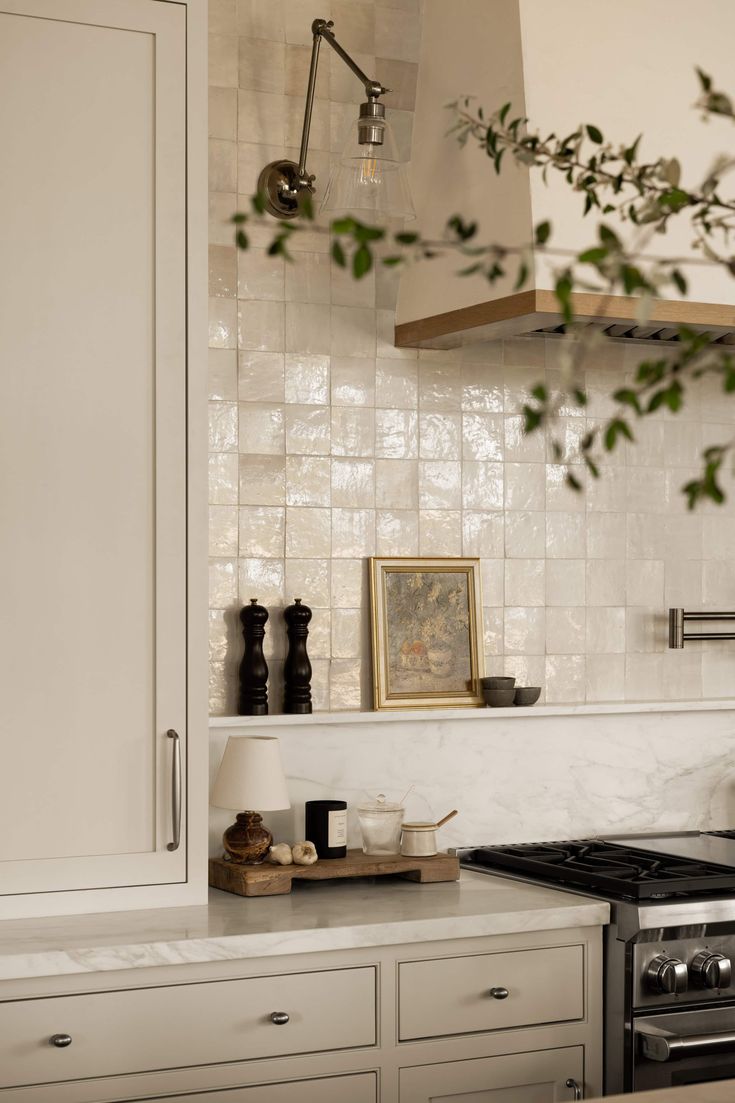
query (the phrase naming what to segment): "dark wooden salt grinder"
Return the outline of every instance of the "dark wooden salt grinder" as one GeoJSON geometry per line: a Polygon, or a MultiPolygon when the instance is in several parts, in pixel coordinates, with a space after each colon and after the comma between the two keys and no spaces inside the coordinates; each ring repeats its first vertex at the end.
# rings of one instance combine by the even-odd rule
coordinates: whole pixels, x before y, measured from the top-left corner
{"type": "Polygon", "coordinates": [[[268,694],[267,690],[268,668],[263,652],[263,642],[268,614],[267,610],[258,604],[256,598],[252,598],[250,605],[242,608],[240,613],[245,643],[245,648],[239,671],[239,715],[268,715],[268,694]]]}
{"type": "Polygon", "coordinates": [[[297,714],[308,714],[312,712],[311,693],[311,682],[312,668],[307,652],[308,625],[312,616],[311,608],[301,603],[301,598],[295,598],[294,603],[284,610],[289,647],[284,667],[284,713],[297,714]]]}

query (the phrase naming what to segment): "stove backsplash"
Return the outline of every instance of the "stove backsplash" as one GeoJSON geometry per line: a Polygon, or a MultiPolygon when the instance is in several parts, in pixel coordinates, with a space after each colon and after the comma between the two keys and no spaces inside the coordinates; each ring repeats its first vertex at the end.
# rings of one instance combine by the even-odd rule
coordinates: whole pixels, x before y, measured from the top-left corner
{"type": "MultiPolygon", "coordinates": [[[[360,845],[354,808],[362,796],[381,792],[400,800],[411,785],[415,786],[405,803],[409,819],[431,820],[456,807],[461,813],[440,832],[441,846],[573,839],[604,833],[695,830],[735,827],[735,703],[732,708],[588,714],[495,716],[488,710],[452,718],[376,720],[325,724],[298,722],[256,724],[251,720],[233,728],[214,718],[211,723],[211,769],[216,770],[228,735],[267,733],[279,736],[293,804],[291,812],[271,814],[269,822],[280,839],[303,838],[303,802],[308,799],[335,797],[348,801],[349,845],[360,845]]],[[[212,810],[210,847],[216,854],[229,815],[212,810]]]]}

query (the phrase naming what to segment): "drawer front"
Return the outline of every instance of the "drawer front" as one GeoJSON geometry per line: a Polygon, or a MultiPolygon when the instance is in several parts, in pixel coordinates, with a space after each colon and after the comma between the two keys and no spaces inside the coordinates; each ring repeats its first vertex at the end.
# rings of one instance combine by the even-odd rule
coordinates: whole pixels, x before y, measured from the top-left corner
{"type": "Polygon", "coordinates": [[[374,1045],[376,1040],[376,968],[359,968],[10,1002],[0,1004],[0,1086],[6,1086],[127,1073],[218,1062],[256,1059],[374,1045]],[[71,1044],[59,1049],[48,1040],[59,1033],[71,1036],[71,1044]],[[279,1026],[271,1020],[272,1013],[286,1013],[289,1021],[279,1026]]]}
{"type": "MultiPolygon", "coordinates": [[[[237,1088],[220,1091],[163,1097],[166,1103],[347,1103],[377,1103],[377,1078],[375,1072],[357,1074],[237,1088]]],[[[145,1103],[141,1100],[132,1103],[145,1103]]]]}
{"type": "Polygon", "coordinates": [[[584,1012],[583,949],[580,945],[401,963],[399,967],[399,1037],[401,1041],[441,1036],[516,1028],[521,1026],[568,1021],[582,1018],[584,1012]],[[508,994],[505,998],[497,998],[505,988],[508,994]]]}

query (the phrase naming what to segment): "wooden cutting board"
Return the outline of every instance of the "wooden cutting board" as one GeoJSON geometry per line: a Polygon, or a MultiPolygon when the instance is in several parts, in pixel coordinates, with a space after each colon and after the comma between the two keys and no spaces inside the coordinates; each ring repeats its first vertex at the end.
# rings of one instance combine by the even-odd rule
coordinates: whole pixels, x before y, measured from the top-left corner
{"type": "Polygon", "coordinates": [[[429,857],[405,857],[400,855],[381,857],[366,855],[360,850],[350,850],[345,859],[323,859],[310,866],[283,866],[267,863],[247,866],[217,858],[209,859],[209,884],[213,887],[243,896],[265,896],[291,893],[293,880],[322,880],[379,876],[391,874],[422,883],[456,881],[460,875],[459,858],[445,853],[429,857]]]}

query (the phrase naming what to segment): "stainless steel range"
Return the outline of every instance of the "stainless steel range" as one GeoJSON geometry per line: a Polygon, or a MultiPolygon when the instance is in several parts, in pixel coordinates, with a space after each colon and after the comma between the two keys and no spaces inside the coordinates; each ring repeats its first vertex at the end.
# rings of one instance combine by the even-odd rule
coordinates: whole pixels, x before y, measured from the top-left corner
{"type": "Polygon", "coordinates": [[[611,923],[605,934],[605,1094],[735,1078],[735,980],[732,963],[735,959],[735,831],[649,836],[615,836],[579,841],[480,847],[459,851],[463,866],[474,870],[512,875],[586,893],[611,902],[611,923]]]}

